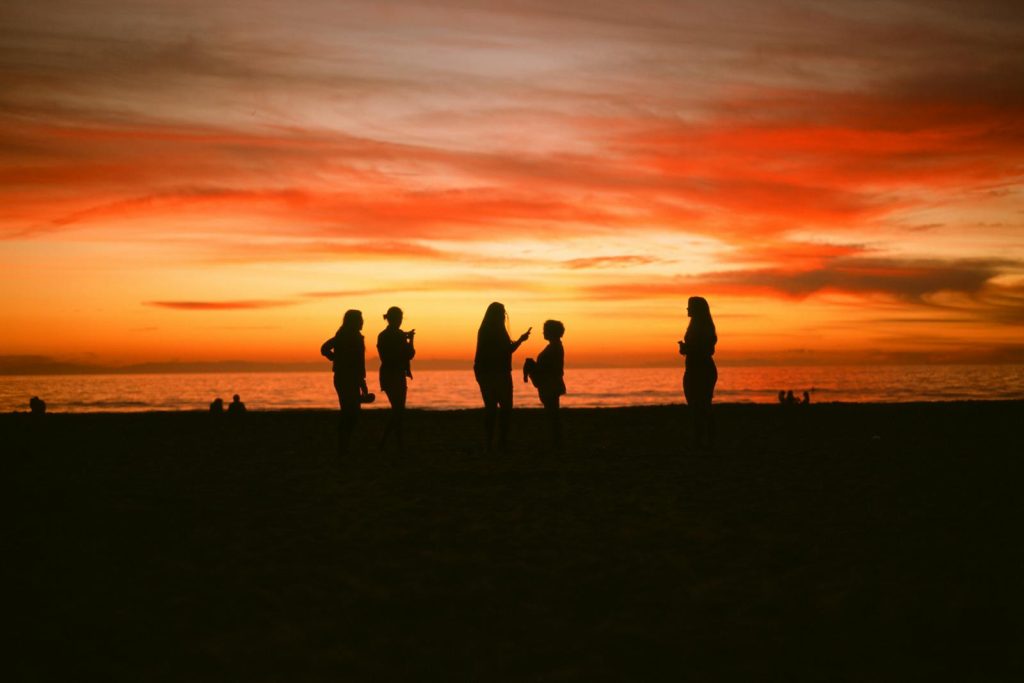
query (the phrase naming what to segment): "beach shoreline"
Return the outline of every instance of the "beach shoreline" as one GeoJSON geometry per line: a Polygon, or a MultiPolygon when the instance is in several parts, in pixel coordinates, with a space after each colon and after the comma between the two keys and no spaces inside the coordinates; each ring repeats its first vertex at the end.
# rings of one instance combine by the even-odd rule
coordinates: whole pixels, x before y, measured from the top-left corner
{"type": "Polygon", "coordinates": [[[109,680],[524,680],[794,679],[799,680],[1011,680],[1021,669],[1020,526],[1024,467],[1015,452],[1024,402],[968,402],[905,404],[715,405],[719,442],[715,452],[686,448],[687,416],[684,406],[565,410],[565,449],[550,449],[542,410],[516,409],[509,453],[488,455],[482,448],[482,410],[409,411],[406,454],[375,452],[388,412],[364,412],[349,458],[335,455],[335,411],[253,411],[237,416],[197,412],[0,415],[13,508],[9,567],[19,588],[12,606],[19,628],[13,671],[17,680],[96,676],[109,680]]]}

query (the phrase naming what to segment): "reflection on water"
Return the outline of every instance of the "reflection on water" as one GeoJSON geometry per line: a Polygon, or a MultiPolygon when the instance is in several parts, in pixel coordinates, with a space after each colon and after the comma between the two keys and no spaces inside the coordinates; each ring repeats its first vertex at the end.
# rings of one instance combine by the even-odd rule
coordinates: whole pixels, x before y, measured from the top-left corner
{"type": "MultiPolygon", "coordinates": [[[[27,410],[28,398],[36,394],[46,400],[49,410],[65,412],[127,412],[157,410],[205,410],[212,399],[220,395],[227,403],[235,392],[253,410],[337,408],[330,372],[261,373],[55,376],[0,377],[0,411],[27,410]]],[[[721,367],[715,395],[716,402],[774,403],[779,389],[792,389],[797,395],[810,390],[813,402],[892,402],[979,399],[1024,399],[1024,365],[1006,366],[898,366],[865,368],[856,366],[760,367],[721,367]]],[[[681,403],[681,368],[649,368],[645,369],[568,369],[565,378],[570,393],[562,400],[565,407],[606,407],[681,403]]],[[[434,409],[479,408],[480,397],[471,371],[419,371],[410,385],[409,407],[434,409]]],[[[540,407],[534,388],[521,382],[521,374],[515,383],[515,401],[518,406],[540,407]]],[[[369,408],[388,407],[385,396],[369,408]]],[[[378,391],[375,375],[368,379],[372,391],[378,391]]]]}

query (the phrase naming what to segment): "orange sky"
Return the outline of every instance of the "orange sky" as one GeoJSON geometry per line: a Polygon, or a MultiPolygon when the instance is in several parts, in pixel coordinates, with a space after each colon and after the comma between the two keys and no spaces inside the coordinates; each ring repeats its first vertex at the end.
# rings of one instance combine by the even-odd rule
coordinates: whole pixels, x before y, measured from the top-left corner
{"type": "Polygon", "coordinates": [[[476,327],[490,300],[507,304],[513,335],[533,325],[535,352],[545,318],[563,319],[570,364],[674,364],[688,295],[706,295],[719,328],[721,362],[1024,361],[1024,10],[1018,2],[690,2],[502,2],[99,2],[7,0],[0,8],[0,369],[43,360],[113,365],[153,361],[312,361],[348,307],[364,310],[368,339],[376,335],[388,305],[402,306],[424,362],[471,358],[476,327]]]}

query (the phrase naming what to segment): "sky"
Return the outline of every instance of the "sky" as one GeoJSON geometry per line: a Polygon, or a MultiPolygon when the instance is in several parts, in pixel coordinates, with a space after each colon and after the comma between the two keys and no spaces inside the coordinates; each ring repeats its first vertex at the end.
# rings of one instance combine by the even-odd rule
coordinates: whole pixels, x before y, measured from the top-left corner
{"type": "Polygon", "coordinates": [[[55,361],[114,366],[137,363],[312,362],[348,308],[363,310],[369,353],[387,307],[398,304],[416,333],[420,364],[469,365],[482,312],[492,300],[505,303],[513,336],[533,326],[528,356],[542,349],[541,326],[548,317],[564,321],[569,365],[677,365],[688,296],[707,297],[719,332],[719,363],[1024,362],[1024,6],[1019,2],[681,0],[438,2],[5,0],[0,13],[0,369],[55,361]]]}

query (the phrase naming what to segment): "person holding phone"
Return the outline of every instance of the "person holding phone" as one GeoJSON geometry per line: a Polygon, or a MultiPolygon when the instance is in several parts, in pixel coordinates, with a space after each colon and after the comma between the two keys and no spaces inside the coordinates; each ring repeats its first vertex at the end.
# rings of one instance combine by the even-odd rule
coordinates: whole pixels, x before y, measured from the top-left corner
{"type": "Polygon", "coordinates": [[[504,305],[493,301],[487,308],[478,331],[474,365],[474,375],[480,388],[485,410],[485,449],[490,452],[494,441],[495,423],[498,422],[498,444],[501,451],[506,449],[511,412],[513,407],[512,354],[529,338],[532,327],[522,334],[516,341],[512,341],[508,329],[507,313],[504,305]]]}
{"type": "Polygon", "coordinates": [[[381,389],[387,396],[392,409],[379,446],[380,451],[384,449],[391,434],[395,435],[400,453],[404,448],[403,423],[407,394],[407,380],[412,379],[411,362],[416,353],[414,345],[415,330],[404,331],[400,328],[405,314],[399,307],[391,306],[384,316],[388,326],[378,335],[376,346],[380,360],[379,379],[381,389]]]}

